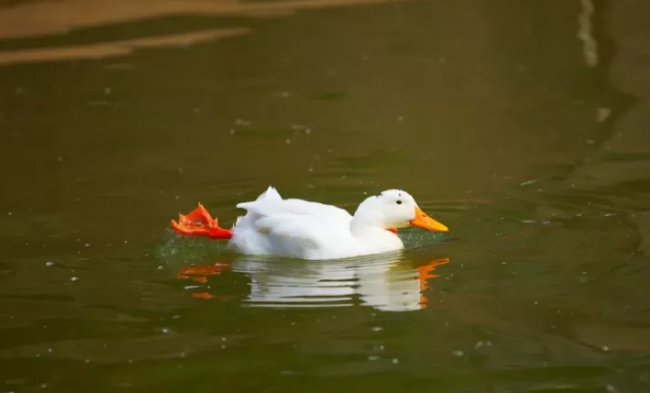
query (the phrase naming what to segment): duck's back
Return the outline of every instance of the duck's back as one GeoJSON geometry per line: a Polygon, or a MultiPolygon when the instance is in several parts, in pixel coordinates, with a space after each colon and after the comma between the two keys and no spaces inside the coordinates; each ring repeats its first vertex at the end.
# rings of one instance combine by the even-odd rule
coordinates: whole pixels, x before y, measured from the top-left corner
{"type": "Polygon", "coordinates": [[[237,207],[247,210],[247,214],[237,220],[230,246],[240,252],[248,254],[285,256],[306,259],[327,259],[347,256],[354,245],[350,232],[350,223],[352,216],[346,211],[334,206],[297,199],[282,199],[275,189],[270,188],[255,201],[238,204],[237,207]]]}

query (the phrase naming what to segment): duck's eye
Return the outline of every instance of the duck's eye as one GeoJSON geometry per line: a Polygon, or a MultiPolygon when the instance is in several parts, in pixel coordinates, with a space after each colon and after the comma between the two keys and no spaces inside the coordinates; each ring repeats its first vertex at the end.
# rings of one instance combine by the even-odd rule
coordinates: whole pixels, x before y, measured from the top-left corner
{"type": "Polygon", "coordinates": [[[401,200],[397,200],[396,202],[398,205],[402,204],[402,201],[401,200]]]}

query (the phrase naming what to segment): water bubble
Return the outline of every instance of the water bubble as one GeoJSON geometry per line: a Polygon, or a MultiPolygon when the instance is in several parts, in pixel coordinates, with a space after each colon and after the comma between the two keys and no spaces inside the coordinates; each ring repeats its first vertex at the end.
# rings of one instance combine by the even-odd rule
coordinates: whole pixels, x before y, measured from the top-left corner
{"type": "Polygon", "coordinates": [[[397,364],[399,363],[399,359],[397,358],[393,358],[392,361],[393,364],[397,364]]]}
{"type": "Polygon", "coordinates": [[[8,212],[8,215],[11,216],[14,214],[12,212],[8,212]]]}
{"type": "Polygon", "coordinates": [[[371,361],[376,361],[381,359],[381,357],[380,356],[372,355],[370,356],[368,356],[368,360],[371,361]]]}
{"type": "Polygon", "coordinates": [[[384,328],[380,327],[376,326],[378,327],[374,327],[373,326],[372,331],[377,332],[384,330],[382,329],[384,328]]]}
{"type": "Polygon", "coordinates": [[[70,280],[73,281],[73,282],[78,280],[78,277],[71,277],[70,280]]]}
{"type": "Polygon", "coordinates": [[[605,352],[608,352],[610,349],[606,344],[604,347],[603,345],[601,349],[605,352]]]}
{"type": "Polygon", "coordinates": [[[460,350],[455,350],[451,352],[453,356],[460,357],[464,356],[464,352],[460,350]]]}
{"type": "Polygon", "coordinates": [[[54,265],[54,262],[50,261],[47,261],[45,264],[45,266],[50,267],[54,265]]]}
{"type": "Polygon", "coordinates": [[[618,389],[613,386],[614,385],[608,384],[606,387],[607,391],[610,393],[617,393],[618,391],[618,389]]]}
{"type": "Polygon", "coordinates": [[[291,140],[290,139],[286,139],[285,142],[287,144],[291,144],[291,140]]]}
{"type": "Polygon", "coordinates": [[[166,334],[169,333],[169,329],[167,328],[163,328],[162,331],[162,333],[166,334]]]}

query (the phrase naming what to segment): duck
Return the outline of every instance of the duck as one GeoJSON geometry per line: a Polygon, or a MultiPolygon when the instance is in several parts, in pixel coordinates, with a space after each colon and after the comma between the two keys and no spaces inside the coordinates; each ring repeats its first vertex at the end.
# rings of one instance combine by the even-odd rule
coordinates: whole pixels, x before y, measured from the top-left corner
{"type": "Polygon", "coordinates": [[[307,260],[327,260],[348,258],[399,251],[404,249],[404,244],[396,232],[399,228],[416,227],[435,232],[447,232],[449,228],[422,211],[412,196],[404,190],[392,189],[368,197],[360,203],[353,215],[344,209],[323,203],[294,198],[284,199],[272,185],[255,200],[240,203],[235,206],[246,211],[245,215],[239,216],[231,229],[219,227],[218,219],[212,217],[206,208],[200,202],[196,209],[186,215],[180,214],[178,221],[172,219],[171,226],[176,233],[183,236],[201,236],[221,240],[228,240],[227,248],[239,254],[275,256],[307,260]]]}

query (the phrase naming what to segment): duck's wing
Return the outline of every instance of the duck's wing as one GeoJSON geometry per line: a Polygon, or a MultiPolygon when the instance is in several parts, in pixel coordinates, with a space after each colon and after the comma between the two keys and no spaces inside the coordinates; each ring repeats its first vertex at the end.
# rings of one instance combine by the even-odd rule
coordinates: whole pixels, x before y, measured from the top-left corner
{"type": "Polygon", "coordinates": [[[258,196],[258,197],[256,201],[282,200],[282,198],[278,191],[274,187],[270,186],[269,186],[267,190],[258,196]]]}
{"type": "Polygon", "coordinates": [[[255,222],[255,228],[257,232],[268,240],[278,254],[291,255],[304,255],[310,251],[314,251],[323,248],[327,239],[325,236],[325,229],[319,221],[310,216],[297,215],[288,213],[290,214],[280,214],[268,217],[261,218],[255,222]]]}
{"type": "Polygon", "coordinates": [[[244,209],[251,213],[264,217],[273,216],[281,214],[291,214],[315,217],[326,219],[329,221],[335,220],[339,220],[343,223],[347,223],[352,217],[348,212],[335,206],[295,199],[289,199],[287,200],[268,200],[240,203],[236,207],[244,209]]]}
{"type": "Polygon", "coordinates": [[[239,203],[236,207],[247,210],[247,216],[252,215],[256,218],[271,217],[283,214],[292,214],[316,217],[334,224],[338,222],[344,225],[348,225],[352,217],[346,210],[330,205],[298,199],[283,199],[274,187],[269,187],[266,191],[259,196],[255,201],[239,203]]]}
{"type": "Polygon", "coordinates": [[[260,218],[254,224],[255,236],[250,236],[246,238],[259,240],[258,244],[263,244],[266,253],[305,259],[324,259],[337,258],[341,252],[345,251],[350,242],[350,232],[349,225],[315,216],[289,213],[260,218]]]}
{"type": "Polygon", "coordinates": [[[266,195],[251,202],[240,203],[236,206],[247,211],[246,215],[238,218],[234,233],[233,246],[247,253],[265,253],[311,259],[316,255],[320,255],[323,250],[328,250],[345,241],[350,235],[350,221],[353,217],[346,211],[334,206],[297,199],[281,199],[278,195],[267,191],[266,195]]]}

